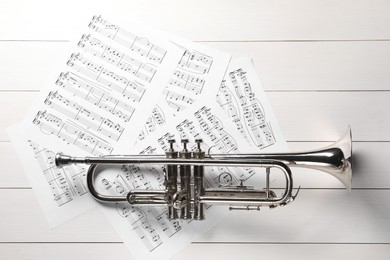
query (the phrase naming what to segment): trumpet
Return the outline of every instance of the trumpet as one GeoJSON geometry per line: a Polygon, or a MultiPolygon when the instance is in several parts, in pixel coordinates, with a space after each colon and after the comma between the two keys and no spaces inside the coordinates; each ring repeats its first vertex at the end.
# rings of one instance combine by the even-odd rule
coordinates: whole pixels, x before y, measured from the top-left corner
{"type": "Polygon", "coordinates": [[[98,201],[112,203],[126,202],[133,206],[152,205],[167,206],[167,219],[186,219],[203,220],[205,216],[205,205],[229,205],[229,210],[259,210],[261,206],[273,208],[286,205],[295,200],[299,190],[293,195],[293,180],[291,168],[298,167],[322,171],[327,173],[338,179],[350,193],[352,182],[352,138],[351,131],[349,127],[346,134],[333,144],[322,149],[305,152],[293,153],[255,154],[207,154],[201,148],[202,139],[196,139],[196,148],[192,151],[187,149],[188,139],[181,140],[183,146],[181,151],[175,151],[173,146],[176,140],[168,140],[169,148],[164,155],[111,155],[99,157],[73,157],[57,153],[55,159],[55,163],[57,167],[70,164],[86,164],[90,166],[87,172],[87,186],[92,196],[98,201]],[[100,194],[95,187],[95,179],[98,174],[96,170],[99,165],[126,165],[162,165],[164,169],[164,189],[137,189],[129,191],[125,196],[100,194]],[[237,185],[224,186],[216,188],[205,188],[204,182],[207,166],[240,167],[256,167],[265,168],[265,187],[261,189],[255,189],[251,186],[244,185],[243,180],[237,185]],[[285,181],[285,189],[279,197],[270,187],[270,176],[271,168],[279,169],[283,173],[285,181]]]}

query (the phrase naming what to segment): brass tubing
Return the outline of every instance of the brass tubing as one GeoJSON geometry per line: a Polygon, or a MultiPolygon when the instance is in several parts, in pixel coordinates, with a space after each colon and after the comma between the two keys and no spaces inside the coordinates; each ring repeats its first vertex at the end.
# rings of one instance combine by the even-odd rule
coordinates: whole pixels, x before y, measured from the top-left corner
{"type": "MultiPolygon", "coordinates": [[[[202,220],[205,218],[204,215],[204,204],[200,202],[200,197],[204,195],[204,166],[199,166],[195,165],[194,168],[194,214],[193,218],[197,220],[202,220]]],[[[197,143],[197,147],[193,153],[194,158],[197,159],[203,159],[205,156],[205,154],[201,149],[200,145],[202,142],[201,138],[194,141],[197,143]]]]}
{"type": "MultiPolygon", "coordinates": [[[[191,219],[191,169],[191,165],[185,164],[181,164],[179,167],[180,178],[180,182],[181,190],[185,192],[184,201],[184,205],[180,210],[180,218],[183,219],[191,219]]],[[[188,151],[187,146],[188,140],[183,138],[182,142],[183,146],[183,150],[179,152],[179,157],[182,159],[186,160],[191,158],[191,152],[188,151]]]]}
{"type": "MultiPolygon", "coordinates": [[[[166,167],[166,187],[168,195],[168,201],[172,201],[173,200],[173,196],[177,191],[178,165],[173,165],[167,164],[166,167]]],[[[166,158],[171,159],[177,159],[178,153],[174,151],[173,146],[175,142],[175,140],[170,139],[172,140],[168,140],[169,145],[170,143],[170,147],[169,149],[166,153],[166,158]]],[[[167,210],[167,215],[168,219],[176,219],[179,217],[178,214],[178,210],[173,207],[172,205],[168,205],[167,210]]]]}

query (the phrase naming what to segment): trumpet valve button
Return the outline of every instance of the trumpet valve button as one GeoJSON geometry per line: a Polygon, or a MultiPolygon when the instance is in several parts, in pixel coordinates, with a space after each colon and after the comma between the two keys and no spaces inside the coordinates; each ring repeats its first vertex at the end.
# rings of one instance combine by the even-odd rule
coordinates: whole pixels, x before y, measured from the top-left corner
{"type": "Polygon", "coordinates": [[[172,151],[175,149],[173,149],[173,145],[176,141],[173,139],[169,139],[168,142],[170,146],[169,148],[171,152],[172,151]]]}
{"type": "Polygon", "coordinates": [[[183,145],[183,150],[187,150],[187,145],[189,142],[189,140],[187,139],[182,139],[181,142],[183,145]]]}
{"type": "Polygon", "coordinates": [[[201,139],[196,139],[195,142],[197,144],[197,148],[200,152],[201,150],[201,145],[203,142],[203,140],[201,139]]]}

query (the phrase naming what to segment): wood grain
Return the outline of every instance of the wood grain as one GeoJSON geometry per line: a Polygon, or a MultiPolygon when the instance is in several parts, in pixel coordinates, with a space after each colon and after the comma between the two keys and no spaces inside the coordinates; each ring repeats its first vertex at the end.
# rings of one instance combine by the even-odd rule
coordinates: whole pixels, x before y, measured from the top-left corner
{"type": "MultiPolygon", "coordinates": [[[[271,259],[280,259],[287,255],[293,260],[307,260],[316,259],[320,260],[337,259],[369,259],[375,251],[375,259],[380,260],[387,260],[390,252],[390,246],[381,244],[369,244],[365,245],[349,244],[242,244],[202,244],[196,243],[188,246],[181,252],[171,259],[173,260],[184,259],[191,260],[206,259],[211,256],[217,260],[235,260],[238,256],[243,259],[251,259],[257,257],[265,257],[271,259]]],[[[127,250],[123,244],[119,243],[85,243],[81,244],[73,243],[15,243],[9,244],[0,244],[0,250],[3,256],[10,260],[15,260],[24,259],[28,260],[33,259],[50,260],[54,259],[61,260],[79,259],[94,260],[130,260],[134,259],[129,255],[127,250]]]]}
{"type": "Polygon", "coordinates": [[[130,0],[95,1],[1,0],[0,5],[0,197],[0,259],[95,259],[131,259],[127,249],[98,209],[94,209],[50,230],[6,133],[8,127],[22,120],[53,67],[63,56],[67,44],[79,27],[85,11],[96,13],[108,9],[121,9],[117,13],[149,25],[230,53],[234,56],[247,55],[251,57],[291,150],[295,151],[313,149],[327,145],[342,135],[348,125],[352,125],[353,135],[354,171],[352,192],[349,196],[337,180],[327,174],[304,170],[294,171],[295,186],[303,187],[294,203],[283,208],[258,212],[232,212],[227,218],[204,234],[172,259],[255,259],[259,258],[288,259],[387,259],[390,254],[390,207],[387,199],[390,195],[390,174],[388,167],[390,148],[390,33],[390,2],[383,0],[272,1],[232,0],[130,0]]]}
{"type": "Polygon", "coordinates": [[[238,2],[234,0],[215,0],[212,4],[207,0],[192,0],[188,1],[172,0],[135,0],[131,1],[121,0],[113,0],[108,4],[103,1],[84,1],[70,0],[58,3],[47,0],[38,0],[33,2],[23,1],[16,4],[11,0],[3,0],[0,10],[0,40],[67,40],[80,26],[80,20],[85,12],[95,12],[110,9],[114,9],[116,13],[147,24],[154,28],[167,31],[192,40],[203,41],[253,41],[320,40],[386,40],[390,38],[390,28],[386,25],[390,23],[390,6],[388,2],[383,0],[359,1],[350,0],[340,1],[336,0],[320,1],[301,0],[295,1],[282,0],[275,3],[264,0],[259,1],[243,0],[238,2]]]}
{"type": "MultiPolygon", "coordinates": [[[[231,53],[235,57],[245,55],[252,58],[259,77],[266,91],[361,91],[367,90],[372,91],[379,91],[390,90],[390,41],[336,42],[331,42],[199,42],[202,44],[231,53]]],[[[0,85],[2,90],[38,90],[42,87],[55,64],[60,63],[68,42],[42,42],[20,41],[0,42],[0,55],[4,62],[0,63],[0,85]]]]}

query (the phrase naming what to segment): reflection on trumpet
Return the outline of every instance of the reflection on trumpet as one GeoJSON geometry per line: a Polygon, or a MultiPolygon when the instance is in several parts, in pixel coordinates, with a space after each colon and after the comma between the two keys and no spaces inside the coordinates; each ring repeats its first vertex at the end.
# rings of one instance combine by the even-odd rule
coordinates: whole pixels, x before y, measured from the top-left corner
{"type": "Polygon", "coordinates": [[[98,200],[104,202],[127,202],[131,205],[137,206],[144,205],[159,205],[167,207],[167,215],[169,219],[191,219],[200,220],[204,219],[204,205],[229,205],[231,210],[257,210],[265,206],[272,208],[286,205],[294,200],[298,192],[293,195],[293,181],[291,168],[298,167],[318,170],[326,172],[339,180],[350,192],[352,175],[352,147],[351,132],[350,127],[346,134],[338,141],[333,144],[322,149],[308,152],[268,154],[206,154],[201,148],[202,139],[196,139],[196,147],[192,152],[187,149],[188,139],[181,140],[183,146],[181,151],[175,151],[173,145],[175,140],[169,140],[169,148],[165,155],[142,155],[87,157],[73,157],[57,153],[55,161],[57,166],[77,163],[90,164],[87,176],[87,183],[90,193],[98,200]],[[164,165],[165,179],[164,184],[165,188],[157,190],[133,190],[128,192],[126,196],[112,196],[99,193],[95,188],[94,180],[98,174],[96,168],[101,164],[108,165],[121,165],[126,164],[141,165],[164,165]],[[204,181],[206,173],[205,166],[242,167],[260,167],[266,169],[265,179],[265,187],[261,189],[254,189],[253,187],[244,185],[243,181],[238,185],[225,186],[218,188],[205,188],[204,181]],[[277,196],[275,192],[270,189],[270,180],[271,168],[278,169],[283,173],[285,181],[285,187],[281,196],[277,196]]]}

